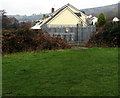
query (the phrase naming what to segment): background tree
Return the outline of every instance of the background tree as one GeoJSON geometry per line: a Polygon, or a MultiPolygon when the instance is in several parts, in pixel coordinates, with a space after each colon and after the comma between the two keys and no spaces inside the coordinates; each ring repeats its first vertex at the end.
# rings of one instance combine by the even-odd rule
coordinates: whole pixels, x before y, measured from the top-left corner
{"type": "Polygon", "coordinates": [[[8,29],[10,21],[9,22],[9,18],[4,14],[6,14],[5,10],[3,10],[1,11],[2,15],[2,29],[8,29]]]}
{"type": "Polygon", "coordinates": [[[33,23],[29,21],[25,22],[20,22],[19,25],[19,29],[29,29],[33,26],[31,24],[33,23]]]}
{"type": "Polygon", "coordinates": [[[104,14],[102,12],[100,15],[99,13],[98,20],[98,26],[102,26],[106,23],[106,19],[104,14]]]}
{"type": "Polygon", "coordinates": [[[19,28],[19,21],[14,17],[7,18],[9,17],[6,15],[4,14],[6,14],[5,10],[3,10],[1,11],[2,15],[2,29],[5,30],[12,30],[10,29],[14,30],[19,28]]]}

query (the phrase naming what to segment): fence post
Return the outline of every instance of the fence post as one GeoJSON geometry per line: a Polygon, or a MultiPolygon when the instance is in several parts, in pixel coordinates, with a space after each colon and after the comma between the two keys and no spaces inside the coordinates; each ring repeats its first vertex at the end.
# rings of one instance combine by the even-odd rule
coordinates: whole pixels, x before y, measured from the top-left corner
{"type": "Polygon", "coordinates": [[[77,23],[77,29],[76,36],[77,34],[76,39],[77,42],[78,40],[78,30],[79,28],[77,23]]]}

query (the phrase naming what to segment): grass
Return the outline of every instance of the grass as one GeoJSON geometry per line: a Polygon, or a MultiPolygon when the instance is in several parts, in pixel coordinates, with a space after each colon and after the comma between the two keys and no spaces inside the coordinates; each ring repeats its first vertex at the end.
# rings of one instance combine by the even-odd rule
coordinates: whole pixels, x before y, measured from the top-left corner
{"type": "Polygon", "coordinates": [[[28,52],[18,53],[10,55],[5,55],[3,58],[3,96],[117,96],[118,94],[118,76],[117,72],[118,68],[118,49],[116,48],[89,48],[91,49],[81,50],[70,50],[72,49],[66,50],[53,51],[37,52],[28,52]]]}

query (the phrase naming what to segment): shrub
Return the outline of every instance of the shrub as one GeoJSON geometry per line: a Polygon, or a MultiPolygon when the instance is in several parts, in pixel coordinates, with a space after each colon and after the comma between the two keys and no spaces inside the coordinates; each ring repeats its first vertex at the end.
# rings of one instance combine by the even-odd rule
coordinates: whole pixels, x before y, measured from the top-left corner
{"type": "Polygon", "coordinates": [[[21,30],[11,31],[5,30],[3,31],[2,46],[3,53],[11,53],[15,52],[28,51],[35,51],[46,50],[59,49],[70,48],[70,45],[62,40],[62,39],[55,37],[51,37],[48,35],[40,31],[41,32],[32,31],[34,30],[24,29],[19,29],[21,30]]]}
{"type": "Polygon", "coordinates": [[[103,29],[103,31],[93,35],[93,37],[89,40],[88,45],[89,46],[103,46],[112,47],[116,47],[120,46],[119,40],[120,36],[120,27],[119,29],[120,25],[120,22],[108,22],[103,29]]]}

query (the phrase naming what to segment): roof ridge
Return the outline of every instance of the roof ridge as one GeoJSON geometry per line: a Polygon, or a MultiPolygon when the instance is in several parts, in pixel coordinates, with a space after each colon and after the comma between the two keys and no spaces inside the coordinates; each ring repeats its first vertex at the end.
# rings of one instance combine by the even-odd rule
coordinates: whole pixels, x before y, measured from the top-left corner
{"type": "Polygon", "coordinates": [[[60,10],[66,7],[67,6],[69,5],[67,4],[63,6],[55,11],[55,12],[49,14],[51,15],[55,14],[60,10]]]}

